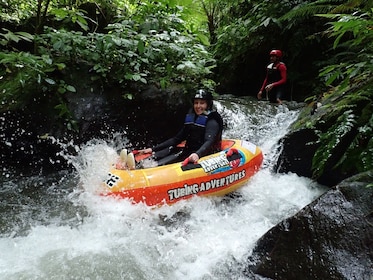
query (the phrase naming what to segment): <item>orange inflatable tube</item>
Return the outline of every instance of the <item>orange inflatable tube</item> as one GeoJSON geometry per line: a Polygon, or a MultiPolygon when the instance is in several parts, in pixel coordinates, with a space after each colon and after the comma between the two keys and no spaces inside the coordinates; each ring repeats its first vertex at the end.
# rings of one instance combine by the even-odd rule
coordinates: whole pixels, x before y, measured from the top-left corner
{"type": "Polygon", "coordinates": [[[142,202],[150,206],[164,204],[171,204],[183,199],[187,199],[196,195],[201,196],[221,196],[234,191],[247,182],[260,168],[263,160],[263,156],[260,148],[250,142],[243,140],[228,139],[222,141],[222,151],[214,154],[203,157],[195,164],[190,163],[184,166],[180,163],[171,164],[152,168],[132,170],[121,170],[113,168],[109,173],[100,194],[106,196],[116,196],[122,198],[127,198],[136,203],[142,202]]]}

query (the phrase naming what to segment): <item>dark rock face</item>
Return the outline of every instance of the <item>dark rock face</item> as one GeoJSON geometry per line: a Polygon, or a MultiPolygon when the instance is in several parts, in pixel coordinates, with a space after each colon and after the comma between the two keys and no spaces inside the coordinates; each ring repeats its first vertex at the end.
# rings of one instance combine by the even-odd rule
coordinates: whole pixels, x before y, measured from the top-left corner
{"type": "Polygon", "coordinates": [[[371,118],[372,106],[371,102],[366,101],[370,98],[362,97],[349,93],[349,95],[333,94],[328,94],[324,97],[319,96],[318,100],[303,108],[300,113],[297,120],[292,124],[288,133],[281,141],[282,146],[277,163],[275,167],[275,172],[293,172],[301,176],[305,176],[313,179],[322,184],[330,187],[334,186],[343,180],[361,172],[369,170],[372,165],[372,148],[370,139],[372,139],[372,131],[369,119],[371,118]],[[349,110],[345,110],[348,103],[349,110]]]}
{"type": "Polygon", "coordinates": [[[285,220],[269,231],[259,240],[248,263],[246,274],[252,277],[258,275],[274,279],[373,279],[373,187],[371,183],[373,179],[373,170],[350,178],[340,183],[336,188],[332,189],[292,217],[285,220]]]}
{"type": "MultiPolygon", "coordinates": [[[[313,157],[316,151],[319,146],[318,141],[318,137],[315,132],[315,129],[302,128],[302,129],[292,131],[280,140],[282,149],[281,150],[277,162],[274,167],[275,172],[283,173],[292,172],[304,177],[313,178],[312,165],[313,157]]],[[[341,149],[329,158],[331,159],[326,166],[321,176],[317,180],[318,183],[331,187],[336,185],[341,181],[355,174],[356,174],[354,168],[349,172],[344,171],[339,168],[332,167],[337,163],[339,156],[344,153],[345,149],[341,149]]]]}
{"type": "Polygon", "coordinates": [[[312,158],[317,148],[316,144],[310,144],[317,140],[314,130],[308,129],[303,129],[290,133],[280,140],[282,149],[275,167],[275,171],[280,173],[293,172],[301,176],[308,177],[312,177],[312,158]]]}
{"type": "Polygon", "coordinates": [[[150,86],[140,91],[133,100],[126,100],[121,93],[114,89],[99,93],[93,93],[89,87],[83,87],[79,90],[79,94],[73,93],[66,95],[66,100],[70,111],[78,126],[78,131],[68,130],[66,126],[58,117],[57,112],[50,112],[45,110],[54,106],[46,106],[47,98],[36,101],[22,111],[1,113],[0,118],[0,123],[2,130],[0,137],[0,164],[3,169],[15,166],[35,170],[41,169],[46,170],[65,169],[67,165],[63,157],[59,155],[61,148],[56,141],[49,140],[47,136],[51,136],[55,139],[67,143],[71,141],[78,145],[93,139],[110,139],[110,135],[116,133],[125,133],[130,142],[141,147],[148,146],[150,141],[161,141],[176,134],[183,123],[185,114],[191,106],[191,102],[186,94],[177,88],[162,90],[154,86],[150,86]]]}

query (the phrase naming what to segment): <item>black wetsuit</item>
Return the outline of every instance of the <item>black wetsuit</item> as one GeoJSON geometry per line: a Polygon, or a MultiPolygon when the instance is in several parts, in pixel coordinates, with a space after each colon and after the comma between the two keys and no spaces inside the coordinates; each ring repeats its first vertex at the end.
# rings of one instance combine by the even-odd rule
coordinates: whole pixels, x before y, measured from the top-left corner
{"type": "Polygon", "coordinates": [[[223,121],[219,113],[212,111],[198,116],[192,111],[186,115],[183,128],[178,132],[176,136],[165,141],[152,148],[154,154],[154,158],[158,161],[158,165],[162,165],[182,161],[192,153],[197,153],[199,157],[201,157],[215,152],[220,150],[220,144],[222,135],[223,121]],[[181,149],[177,149],[177,145],[186,139],[185,147],[181,149]]]}
{"type": "Polygon", "coordinates": [[[287,70],[286,65],[282,62],[278,62],[274,63],[270,63],[267,67],[267,70],[266,77],[264,81],[260,90],[264,91],[266,85],[273,84],[274,87],[272,89],[269,93],[269,101],[272,102],[276,103],[278,98],[279,99],[283,99],[285,94],[285,85],[287,78],[287,70]]]}

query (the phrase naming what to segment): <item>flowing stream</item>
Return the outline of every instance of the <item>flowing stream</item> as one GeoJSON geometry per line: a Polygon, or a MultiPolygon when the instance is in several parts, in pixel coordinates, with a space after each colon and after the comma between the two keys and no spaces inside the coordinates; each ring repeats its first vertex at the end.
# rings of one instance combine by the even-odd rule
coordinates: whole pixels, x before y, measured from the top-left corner
{"type": "Polygon", "coordinates": [[[282,220],[294,214],[322,194],[325,189],[309,179],[292,174],[276,174],[272,170],[279,148],[277,142],[286,132],[289,126],[300,113],[296,110],[289,110],[286,105],[278,106],[256,101],[248,97],[239,98],[227,95],[215,102],[218,110],[226,121],[225,138],[237,138],[249,140],[262,148],[264,155],[263,167],[246,185],[230,196],[219,198],[195,198],[177,203],[171,206],[149,207],[142,204],[134,205],[127,201],[97,196],[94,191],[106,177],[107,171],[115,160],[118,149],[130,144],[123,133],[109,136],[107,140],[93,140],[81,146],[60,143],[61,151],[74,167],[74,171],[66,170],[47,175],[26,176],[15,172],[3,172],[0,205],[0,279],[49,279],[215,279],[246,279],[243,272],[246,261],[257,241],[265,232],[282,220]],[[72,155],[66,152],[72,148],[77,152],[72,155]]]}

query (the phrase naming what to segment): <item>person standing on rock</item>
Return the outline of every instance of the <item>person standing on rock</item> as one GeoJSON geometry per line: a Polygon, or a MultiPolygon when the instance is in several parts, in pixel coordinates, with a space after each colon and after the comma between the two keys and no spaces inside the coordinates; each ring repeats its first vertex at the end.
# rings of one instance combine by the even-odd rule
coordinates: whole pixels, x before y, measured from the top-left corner
{"type": "Polygon", "coordinates": [[[213,109],[213,97],[211,93],[199,88],[193,98],[193,107],[186,116],[182,129],[178,132],[176,136],[169,139],[151,148],[147,148],[139,151],[141,153],[152,153],[155,160],[157,161],[158,165],[162,165],[185,160],[195,163],[203,156],[219,151],[222,137],[223,121],[219,113],[213,109]],[[183,142],[185,139],[185,147],[180,149],[176,146],[183,142]]]}
{"type": "Polygon", "coordinates": [[[270,102],[275,103],[282,104],[282,100],[284,96],[285,92],[285,86],[287,79],[287,68],[285,64],[281,62],[282,54],[282,50],[270,50],[270,64],[268,64],[267,68],[266,76],[260,89],[257,95],[257,99],[261,100],[264,89],[267,94],[267,98],[270,102]]]}

